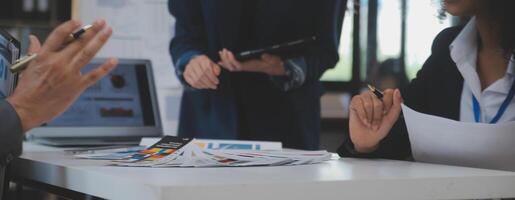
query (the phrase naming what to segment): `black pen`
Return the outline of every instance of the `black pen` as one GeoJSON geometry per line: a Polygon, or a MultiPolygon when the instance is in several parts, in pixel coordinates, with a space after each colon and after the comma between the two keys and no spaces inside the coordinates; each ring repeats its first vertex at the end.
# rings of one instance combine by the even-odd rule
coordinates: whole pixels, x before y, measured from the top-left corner
{"type": "Polygon", "coordinates": [[[369,85],[367,85],[369,89],[378,99],[382,99],[384,95],[383,92],[372,86],[368,84],[369,85]]]}
{"type": "MultiPolygon", "coordinates": [[[[37,57],[37,53],[33,54],[24,56],[16,61],[15,62],[10,68],[10,71],[13,73],[18,73],[22,71],[27,67],[28,63],[29,63],[37,57]]],[[[68,38],[65,42],[65,44],[69,43],[77,39],[89,29],[93,26],[91,25],[87,25],[83,27],[75,32],[70,34],[68,38]]]]}

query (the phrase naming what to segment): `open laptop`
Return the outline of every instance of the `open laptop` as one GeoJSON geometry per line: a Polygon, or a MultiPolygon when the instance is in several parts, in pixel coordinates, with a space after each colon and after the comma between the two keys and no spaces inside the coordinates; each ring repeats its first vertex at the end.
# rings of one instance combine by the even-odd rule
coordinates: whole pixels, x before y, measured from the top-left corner
{"type": "MultiPolygon", "coordinates": [[[[54,146],[93,146],[116,145],[129,145],[138,144],[142,137],[154,137],[162,135],[162,129],[151,62],[147,60],[120,59],[117,67],[104,78],[87,89],[65,113],[40,127],[32,130],[28,133],[28,139],[42,144],[54,146]]],[[[106,59],[96,59],[82,69],[84,74],[103,63],[106,59]]]]}

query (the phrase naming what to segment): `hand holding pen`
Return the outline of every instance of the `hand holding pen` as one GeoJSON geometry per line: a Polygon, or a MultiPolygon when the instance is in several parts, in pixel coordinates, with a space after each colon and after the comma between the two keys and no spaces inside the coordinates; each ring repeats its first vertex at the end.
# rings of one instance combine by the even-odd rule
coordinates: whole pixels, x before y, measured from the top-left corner
{"type": "Polygon", "coordinates": [[[90,62],[96,54],[108,40],[112,34],[112,29],[108,26],[104,20],[96,20],[89,29],[83,33],[72,42],[70,42],[70,35],[82,27],[79,21],[71,20],[57,27],[49,36],[42,47],[39,41],[34,35],[30,37],[29,55],[38,54],[35,58],[28,62],[26,68],[22,73],[17,86],[13,94],[6,99],[13,107],[20,118],[22,128],[24,132],[51,120],[64,112],[83,91],[114,69],[118,61],[113,58],[109,59],[104,63],[91,71],[83,74],[80,70],[90,62]]]}
{"type": "Polygon", "coordinates": [[[371,152],[375,150],[382,139],[384,139],[397,120],[401,111],[402,98],[399,90],[388,89],[382,92],[374,87],[369,85],[370,90],[353,97],[350,105],[349,122],[349,128],[350,136],[355,148],[359,152],[371,152]]]}
{"type": "MultiPolygon", "coordinates": [[[[34,53],[24,56],[16,61],[15,62],[10,68],[11,73],[18,73],[24,70],[30,62],[36,58],[37,58],[38,54],[37,53],[34,53]]],[[[80,29],[70,34],[69,35],[67,39],[65,40],[64,45],[68,44],[72,42],[77,39],[79,39],[81,35],[82,35],[89,29],[93,27],[93,25],[86,25],[80,29]]]]}

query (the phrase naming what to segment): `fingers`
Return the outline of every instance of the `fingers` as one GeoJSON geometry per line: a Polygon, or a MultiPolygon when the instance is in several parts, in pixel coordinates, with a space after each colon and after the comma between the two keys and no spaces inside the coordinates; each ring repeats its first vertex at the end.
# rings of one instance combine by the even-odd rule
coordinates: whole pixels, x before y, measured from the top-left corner
{"type": "Polygon", "coordinates": [[[370,124],[368,119],[367,118],[367,117],[364,105],[360,95],[358,95],[352,98],[350,108],[351,108],[350,113],[350,117],[353,117],[354,113],[358,118],[361,123],[368,127],[370,127],[370,124]]]}
{"type": "Polygon", "coordinates": [[[104,63],[98,67],[87,74],[82,76],[82,84],[84,88],[82,89],[85,89],[92,85],[98,81],[103,77],[106,75],[115,68],[118,63],[117,59],[113,58],[110,58],[104,63]]]}
{"type": "Polygon", "coordinates": [[[216,75],[218,77],[221,73],[221,67],[219,65],[213,64],[212,68],[213,70],[214,75],[216,75]]]}
{"type": "Polygon", "coordinates": [[[209,88],[213,89],[217,89],[217,87],[219,83],[218,75],[214,72],[215,70],[213,69],[217,67],[219,68],[216,64],[212,64],[210,63],[205,71],[205,76],[209,82],[211,87],[209,88]]]}
{"type": "Polygon", "coordinates": [[[266,54],[262,54],[261,57],[262,60],[268,63],[273,62],[273,57],[271,55],[264,53],[266,54]]]}
{"type": "Polygon", "coordinates": [[[241,71],[242,69],[242,64],[238,61],[236,59],[233,53],[227,50],[226,51],[227,57],[229,58],[229,62],[231,62],[231,64],[237,69],[235,70],[241,71]]]}
{"type": "Polygon", "coordinates": [[[105,20],[97,20],[91,25],[93,26],[89,29],[75,41],[66,46],[64,52],[66,55],[66,57],[70,57],[78,52],[86,46],[100,31],[104,28],[106,24],[105,20]]]}
{"type": "Polygon", "coordinates": [[[219,82],[218,76],[220,73],[220,67],[213,63],[208,57],[204,56],[198,56],[190,61],[186,68],[184,75],[185,80],[194,88],[199,89],[217,89],[219,82]]]}
{"type": "Polygon", "coordinates": [[[78,52],[75,56],[72,61],[73,65],[71,66],[75,66],[77,71],[78,70],[90,62],[98,52],[105,44],[108,40],[112,34],[112,28],[107,26],[101,31],[90,41],[89,41],[87,45],[78,52]]]}
{"type": "Polygon", "coordinates": [[[270,64],[281,62],[281,61],[280,57],[265,53],[261,55],[261,60],[270,64]]]}
{"type": "Polygon", "coordinates": [[[224,49],[220,52],[219,52],[221,59],[221,63],[218,64],[220,64],[225,68],[230,71],[241,71],[242,69],[242,64],[238,61],[236,59],[232,52],[226,49],[224,49]]]}
{"type": "Polygon", "coordinates": [[[193,58],[188,65],[187,65],[183,76],[187,83],[192,87],[197,89],[201,89],[198,83],[199,75],[196,75],[199,73],[195,70],[200,67],[198,65],[198,64],[193,58]]]}
{"type": "Polygon", "coordinates": [[[31,55],[37,53],[41,50],[41,44],[39,40],[36,36],[32,35],[29,36],[30,44],[28,50],[28,54],[31,55]]]}
{"type": "Polygon", "coordinates": [[[204,80],[205,84],[206,84],[205,87],[209,89],[216,89],[219,81],[217,77],[214,73],[213,70],[213,66],[214,64],[209,60],[204,60],[201,64],[202,72],[201,79],[204,80]]]}
{"type": "Polygon", "coordinates": [[[373,98],[376,98],[371,95],[370,95],[368,91],[360,95],[362,96],[363,104],[367,118],[367,124],[368,122],[371,126],[372,125],[373,119],[373,112],[374,114],[373,108],[374,110],[373,102],[373,98]]]}
{"type": "Polygon", "coordinates": [[[374,130],[378,130],[382,122],[383,118],[384,109],[383,102],[378,98],[375,97],[375,95],[372,99],[373,109],[372,129],[374,130]]]}
{"type": "Polygon", "coordinates": [[[386,120],[390,123],[394,123],[398,118],[400,114],[401,110],[401,105],[403,101],[400,91],[401,90],[396,89],[394,92],[393,97],[393,103],[391,108],[387,115],[385,116],[385,120],[386,120]]]}
{"type": "Polygon", "coordinates": [[[58,26],[49,36],[42,48],[43,51],[56,51],[60,50],[62,46],[72,32],[80,27],[81,23],[78,21],[74,20],[70,20],[58,26]]]}
{"type": "Polygon", "coordinates": [[[383,100],[384,110],[383,115],[386,115],[388,113],[392,106],[393,102],[393,95],[395,90],[389,89],[385,89],[387,90],[383,91],[383,95],[382,102],[383,100]]]}
{"type": "MultiPolygon", "coordinates": [[[[368,91],[354,97],[351,102],[351,112],[355,112],[356,116],[358,116],[361,122],[366,126],[374,131],[378,131],[383,122],[385,116],[390,113],[388,111],[392,109],[395,100],[394,97],[394,90],[389,89],[389,90],[384,91],[384,95],[382,99],[377,98],[373,93],[368,91]]],[[[398,107],[400,108],[400,103],[398,107]]]]}
{"type": "Polygon", "coordinates": [[[235,68],[231,65],[229,61],[228,62],[229,58],[227,57],[226,50],[224,49],[220,51],[219,50],[220,62],[218,64],[222,66],[224,68],[230,71],[235,71],[235,68]]]}
{"type": "Polygon", "coordinates": [[[204,89],[209,88],[209,83],[205,80],[204,76],[204,72],[205,70],[201,64],[202,63],[196,62],[192,65],[192,75],[193,82],[192,86],[195,88],[200,89],[204,89]]]}

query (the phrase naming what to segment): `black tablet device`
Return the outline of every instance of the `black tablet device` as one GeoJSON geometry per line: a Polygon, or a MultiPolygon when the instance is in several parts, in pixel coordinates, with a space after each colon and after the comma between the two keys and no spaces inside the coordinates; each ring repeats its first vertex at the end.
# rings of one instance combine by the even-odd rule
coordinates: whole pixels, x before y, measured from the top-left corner
{"type": "Polygon", "coordinates": [[[255,59],[259,58],[262,54],[266,53],[279,56],[284,59],[288,58],[293,57],[300,51],[307,48],[311,45],[316,41],[316,37],[315,36],[311,37],[288,42],[267,47],[253,50],[246,51],[239,53],[235,56],[238,61],[245,61],[251,59],[255,59]]]}
{"type": "Polygon", "coordinates": [[[17,75],[11,73],[9,69],[12,64],[19,58],[20,54],[20,44],[17,40],[4,30],[0,29],[0,98],[5,98],[11,94],[14,90],[16,86],[17,80],[17,75]]]}

